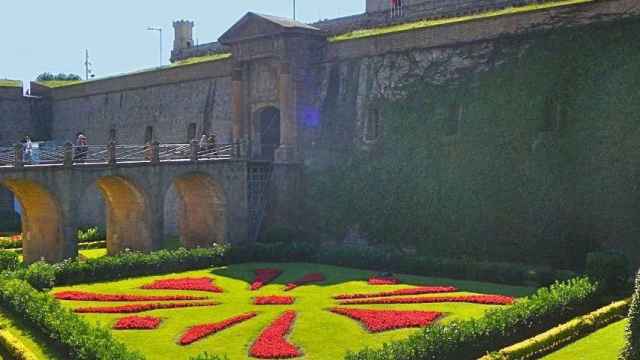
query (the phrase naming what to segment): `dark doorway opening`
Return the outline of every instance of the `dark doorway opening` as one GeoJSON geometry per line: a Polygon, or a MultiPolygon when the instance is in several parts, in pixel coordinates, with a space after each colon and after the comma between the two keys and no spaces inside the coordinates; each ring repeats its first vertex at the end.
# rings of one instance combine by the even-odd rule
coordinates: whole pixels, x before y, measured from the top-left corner
{"type": "Polygon", "coordinates": [[[280,146],[280,111],[274,107],[267,107],[260,112],[259,119],[260,157],[260,159],[272,161],[274,160],[275,150],[280,146]]]}

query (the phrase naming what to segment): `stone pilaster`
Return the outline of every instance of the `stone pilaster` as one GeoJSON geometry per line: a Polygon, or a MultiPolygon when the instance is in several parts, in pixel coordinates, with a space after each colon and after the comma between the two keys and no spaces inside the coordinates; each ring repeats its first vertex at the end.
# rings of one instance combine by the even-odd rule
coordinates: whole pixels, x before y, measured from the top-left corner
{"type": "Polygon", "coordinates": [[[239,68],[234,68],[232,75],[232,100],[233,140],[235,142],[241,142],[245,136],[243,113],[243,87],[242,70],[239,68]]]}
{"type": "Polygon", "coordinates": [[[290,163],[297,161],[297,129],[296,116],[294,102],[295,102],[293,89],[294,85],[292,79],[289,62],[280,64],[278,84],[279,90],[280,114],[280,145],[275,153],[275,159],[277,162],[290,163]]]}

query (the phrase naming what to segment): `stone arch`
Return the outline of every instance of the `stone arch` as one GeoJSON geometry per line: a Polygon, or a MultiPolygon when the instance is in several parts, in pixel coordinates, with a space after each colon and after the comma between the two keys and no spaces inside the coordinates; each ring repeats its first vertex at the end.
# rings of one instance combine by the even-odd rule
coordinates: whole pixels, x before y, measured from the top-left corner
{"type": "Polygon", "coordinates": [[[280,110],[274,106],[266,106],[256,111],[255,119],[256,121],[255,126],[259,151],[258,157],[263,160],[274,160],[275,152],[280,145],[281,141],[281,117],[280,110]]]}
{"type": "Polygon", "coordinates": [[[22,209],[23,259],[25,263],[31,263],[43,259],[49,262],[61,261],[65,255],[65,244],[63,226],[63,211],[57,198],[42,185],[31,180],[9,179],[0,183],[10,190],[18,200],[22,209]]]}
{"type": "Polygon", "coordinates": [[[226,197],[222,186],[208,175],[200,173],[191,173],[177,177],[173,183],[177,196],[176,215],[181,244],[188,248],[207,247],[215,243],[222,243],[226,241],[227,218],[226,197]]]}
{"type": "Polygon", "coordinates": [[[109,255],[114,255],[126,249],[141,251],[149,251],[153,249],[152,232],[152,225],[149,202],[146,194],[140,187],[127,178],[116,176],[106,176],[97,180],[97,186],[101,191],[105,202],[106,212],[107,249],[109,255]]]}

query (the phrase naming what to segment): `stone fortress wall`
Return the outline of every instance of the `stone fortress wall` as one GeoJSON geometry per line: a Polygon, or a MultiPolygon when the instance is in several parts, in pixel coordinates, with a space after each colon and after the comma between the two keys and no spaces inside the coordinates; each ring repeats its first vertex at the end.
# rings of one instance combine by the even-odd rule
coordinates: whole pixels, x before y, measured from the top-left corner
{"type": "MultiPolygon", "coordinates": [[[[481,72],[500,66],[500,56],[503,52],[527,49],[527,36],[536,36],[543,31],[566,26],[577,26],[640,15],[640,9],[636,0],[608,0],[507,16],[484,19],[354,40],[330,42],[309,48],[301,47],[292,63],[293,93],[297,96],[292,110],[295,114],[300,159],[311,169],[322,169],[331,165],[341,153],[356,146],[367,147],[376,146],[366,138],[367,124],[376,113],[371,111],[379,99],[396,99],[406,95],[398,90],[401,85],[415,81],[439,84],[457,80],[464,74],[481,72]],[[513,48],[503,49],[499,40],[515,36],[523,40],[513,48]]],[[[195,123],[196,135],[206,131],[215,131],[220,143],[234,140],[234,92],[240,91],[246,100],[242,105],[247,133],[255,139],[260,137],[256,126],[260,109],[269,106],[279,107],[283,70],[277,62],[260,56],[252,58],[218,60],[103,79],[52,89],[32,86],[32,94],[47,100],[19,99],[0,99],[2,124],[13,124],[0,130],[1,139],[17,138],[20,131],[48,135],[57,142],[72,140],[76,131],[85,131],[93,144],[105,143],[114,135],[120,144],[140,144],[148,140],[149,128],[153,139],[165,143],[183,143],[187,141],[195,123]],[[40,109],[50,106],[49,118],[34,110],[33,102],[49,103],[34,108],[40,109]],[[244,88],[234,88],[236,72],[242,77],[244,88]]],[[[368,15],[333,20],[312,24],[326,34],[425,17],[425,12],[410,14],[404,19],[389,19],[385,11],[370,11],[368,15]]],[[[429,10],[434,18],[529,2],[525,1],[456,1],[454,6],[444,6],[444,1],[426,1],[419,4],[407,3],[407,10],[414,6],[429,10]]],[[[216,43],[198,53],[197,47],[180,42],[184,48],[175,47],[173,55],[175,61],[184,56],[231,51],[232,47],[216,43]]],[[[105,216],[91,209],[102,209],[98,195],[88,195],[81,204],[87,225],[105,216]]],[[[367,1],[368,10],[378,9],[373,1],[367,1]]],[[[633,236],[633,229],[621,241],[633,236]]],[[[175,228],[175,224],[168,227],[168,234],[175,228]]]]}

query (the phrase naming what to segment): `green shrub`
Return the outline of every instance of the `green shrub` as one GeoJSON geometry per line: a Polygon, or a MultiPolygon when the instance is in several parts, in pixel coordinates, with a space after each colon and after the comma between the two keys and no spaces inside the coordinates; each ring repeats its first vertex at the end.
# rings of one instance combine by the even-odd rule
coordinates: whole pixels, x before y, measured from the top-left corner
{"type": "Polygon", "coordinates": [[[0,249],[14,249],[21,248],[22,246],[22,242],[21,237],[13,236],[11,237],[0,237],[0,249]]]}
{"type": "Polygon", "coordinates": [[[210,248],[202,248],[189,250],[182,248],[175,250],[162,250],[149,253],[133,252],[125,252],[117,256],[109,256],[81,261],[77,259],[69,260],[53,265],[55,272],[55,283],[59,285],[120,279],[137,276],[176,272],[205,268],[224,264],[224,257],[228,247],[224,245],[216,245],[210,248]]]}
{"type": "Polygon", "coordinates": [[[20,266],[20,262],[19,255],[12,251],[0,251],[0,271],[8,270],[11,271],[16,270],[20,266]]]}
{"type": "Polygon", "coordinates": [[[543,333],[531,338],[503,349],[496,353],[484,357],[479,360],[513,360],[539,358],[543,355],[556,350],[569,343],[573,342],[582,337],[618,320],[623,319],[629,307],[629,300],[624,300],[616,302],[585,315],[575,318],[570,321],[557,326],[543,333]]]}
{"type": "Polygon", "coordinates": [[[476,359],[490,351],[496,351],[506,346],[525,339],[534,334],[549,329],[559,322],[567,320],[580,313],[582,309],[590,308],[594,305],[596,297],[596,285],[587,278],[579,278],[561,283],[556,283],[547,288],[541,288],[531,297],[518,301],[512,306],[487,311],[484,317],[466,320],[456,320],[446,324],[437,324],[426,328],[405,340],[385,344],[381,349],[367,349],[346,355],[348,360],[377,360],[381,359],[406,360],[437,359],[476,359]]]}
{"type": "Polygon", "coordinates": [[[598,282],[599,290],[605,293],[609,293],[616,294],[628,289],[629,285],[628,280],[631,274],[629,262],[626,256],[622,253],[611,251],[605,252],[592,252],[587,255],[586,266],[586,274],[594,280],[598,282]]]}
{"type": "Polygon", "coordinates": [[[27,282],[5,276],[0,279],[0,301],[5,308],[32,324],[46,335],[55,346],[65,352],[68,359],[85,360],[143,360],[142,356],[127,349],[124,345],[113,339],[109,330],[99,327],[94,327],[86,322],[69,310],[64,308],[61,304],[48,294],[39,292],[32,287],[27,282]]]}
{"type": "Polygon", "coordinates": [[[629,321],[625,330],[626,343],[621,355],[621,358],[627,360],[640,360],[640,270],[635,278],[635,289],[629,311],[628,316],[629,321]]]}
{"type": "Polygon", "coordinates": [[[43,261],[39,261],[29,265],[25,273],[25,279],[30,285],[39,290],[51,289],[55,284],[55,267],[43,261]]]}
{"type": "Polygon", "coordinates": [[[82,228],[77,230],[77,238],[79,243],[95,242],[100,241],[104,241],[106,238],[106,232],[97,226],[92,226],[94,227],[82,228]]]}

